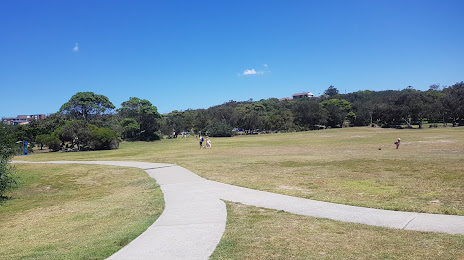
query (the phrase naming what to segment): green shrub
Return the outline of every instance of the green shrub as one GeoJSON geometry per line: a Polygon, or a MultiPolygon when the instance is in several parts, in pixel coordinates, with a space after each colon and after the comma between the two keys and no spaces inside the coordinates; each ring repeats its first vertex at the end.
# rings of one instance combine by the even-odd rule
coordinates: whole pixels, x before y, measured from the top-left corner
{"type": "Polygon", "coordinates": [[[48,147],[51,150],[56,151],[60,149],[60,144],[61,142],[59,138],[55,135],[41,134],[43,135],[39,135],[36,137],[36,141],[40,146],[41,151],[44,145],[48,147]]]}
{"type": "Polygon", "coordinates": [[[109,149],[117,149],[119,145],[119,142],[117,134],[113,130],[106,128],[102,128],[94,127],[91,132],[91,147],[96,150],[109,149]]]}
{"type": "Polygon", "coordinates": [[[60,148],[61,141],[56,136],[52,135],[48,135],[46,139],[45,140],[45,145],[48,146],[49,149],[53,151],[58,151],[60,148]]]}
{"type": "Polygon", "coordinates": [[[209,136],[216,137],[228,137],[232,136],[232,127],[230,126],[225,122],[217,120],[213,120],[207,127],[207,132],[209,136]]]}
{"type": "Polygon", "coordinates": [[[8,161],[14,156],[16,152],[14,139],[12,134],[9,130],[9,128],[0,125],[0,197],[4,198],[3,197],[4,193],[11,188],[16,184],[15,178],[13,176],[14,170],[12,166],[8,165],[8,161]]]}

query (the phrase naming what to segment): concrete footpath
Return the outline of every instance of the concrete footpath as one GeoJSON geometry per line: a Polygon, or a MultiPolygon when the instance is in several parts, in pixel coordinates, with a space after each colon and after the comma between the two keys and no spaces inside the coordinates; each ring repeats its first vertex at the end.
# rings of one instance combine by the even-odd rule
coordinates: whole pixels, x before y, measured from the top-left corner
{"type": "Polygon", "coordinates": [[[165,210],[155,223],[150,226],[145,232],[108,259],[208,259],[215,249],[220,240],[225,229],[227,214],[225,203],[221,200],[237,202],[249,205],[285,211],[296,214],[371,225],[399,229],[437,232],[453,234],[464,234],[464,216],[445,215],[384,210],[343,205],[300,198],[244,188],[207,180],[178,165],[140,162],[116,161],[67,161],[33,162],[14,161],[13,163],[43,163],[66,164],[94,164],[141,168],[157,181],[163,191],[165,200],[165,210]]]}

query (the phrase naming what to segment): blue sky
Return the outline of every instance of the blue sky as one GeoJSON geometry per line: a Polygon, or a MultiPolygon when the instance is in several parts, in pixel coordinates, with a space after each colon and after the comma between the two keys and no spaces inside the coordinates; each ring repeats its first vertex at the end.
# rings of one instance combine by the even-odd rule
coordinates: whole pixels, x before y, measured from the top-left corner
{"type": "Polygon", "coordinates": [[[425,91],[431,84],[450,85],[464,80],[464,21],[462,17],[464,1],[431,0],[330,0],[276,1],[270,0],[192,1],[36,1],[6,0],[0,2],[0,116],[15,116],[19,114],[54,113],[77,92],[90,91],[107,96],[117,107],[132,96],[149,100],[163,113],[178,110],[205,108],[232,100],[236,101],[286,97],[298,92],[309,91],[319,95],[332,84],[343,93],[367,89],[371,90],[402,89],[409,85],[425,91]]]}

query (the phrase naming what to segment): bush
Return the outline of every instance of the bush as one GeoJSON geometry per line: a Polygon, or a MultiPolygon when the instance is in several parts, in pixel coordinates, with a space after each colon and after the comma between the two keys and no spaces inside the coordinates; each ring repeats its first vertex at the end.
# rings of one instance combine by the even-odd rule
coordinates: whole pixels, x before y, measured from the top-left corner
{"type": "Polygon", "coordinates": [[[59,150],[60,148],[60,140],[56,135],[52,135],[44,134],[43,135],[39,135],[36,137],[36,141],[40,146],[41,151],[43,147],[44,146],[48,146],[49,149],[55,151],[59,150]]]}
{"type": "Polygon", "coordinates": [[[207,131],[209,136],[216,137],[228,137],[232,136],[232,127],[230,126],[225,122],[220,121],[218,120],[214,120],[216,121],[212,121],[207,127],[207,131]]]}
{"type": "Polygon", "coordinates": [[[161,139],[160,135],[155,132],[146,131],[142,133],[141,133],[138,140],[143,141],[154,141],[159,140],[161,139]]]}
{"type": "Polygon", "coordinates": [[[53,151],[58,151],[60,148],[61,141],[56,136],[52,135],[48,135],[46,139],[45,140],[45,145],[48,146],[49,149],[53,151]]]}
{"type": "Polygon", "coordinates": [[[91,147],[96,150],[109,149],[117,149],[119,146],[119,142],[117,134],[113,130],[106,128],[102,128],[94,127],[91,132],[91,147]]]}

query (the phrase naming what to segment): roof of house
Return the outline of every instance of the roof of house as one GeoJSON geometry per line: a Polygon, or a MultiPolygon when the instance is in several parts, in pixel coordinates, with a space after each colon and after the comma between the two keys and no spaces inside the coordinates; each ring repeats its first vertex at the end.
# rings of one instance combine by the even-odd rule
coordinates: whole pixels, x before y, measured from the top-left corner
{"type": "Polygon", "coordinates": [[[314,96],[313,93],[309,92],[304,92],[302,93],[298,93],[291,95],[294,96],[299,96],[303,95],[314,96]]]}

